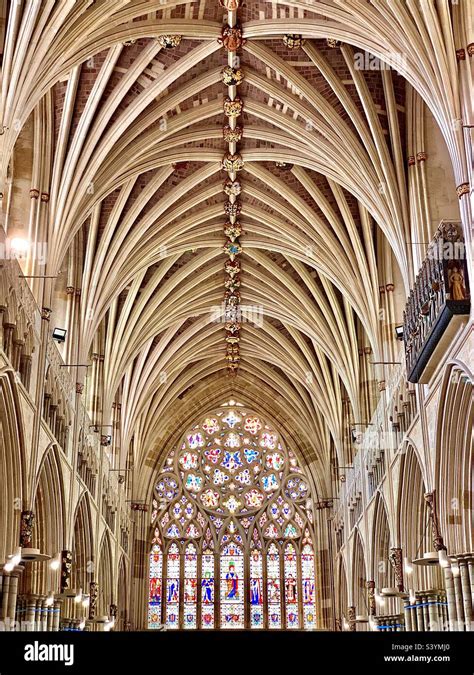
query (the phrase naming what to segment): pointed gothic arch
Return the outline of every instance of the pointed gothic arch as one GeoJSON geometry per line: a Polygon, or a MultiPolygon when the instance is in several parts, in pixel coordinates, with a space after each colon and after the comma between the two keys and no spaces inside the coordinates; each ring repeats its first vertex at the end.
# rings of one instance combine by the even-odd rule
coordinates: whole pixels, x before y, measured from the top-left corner
{"type": "Polygon", "coordinates": [[[242,404],[215,409],[187,431],[180,442],[166,457],[155,483],[152,518],[153,536],[150,557],[150,584],[148,626],[153,629],[164,623],[170,628],[230,629],[235,628],[315,628],[317,620],[314,531],[312,510],[306,507],[311,495],[310,483],[293,450],[287,448],[280,434],[259,415],[242,404]]]}
{"type": "Polygon", "coordinates": [[[3,492],[3,507],[0,511],[0,556],[4,559],[11,554],[18,544],[20,517],[21,512],[25,505],[24,501],[26,497],[25,455],[22,417],[12,370],[0,369],[0,480],[3,492]]]}
{"type": "Polygon", "coordinates": [[[95,569],[96,565],[94,559],[94,545],[90,497],[85,491],[79,500],[76,510],[74,519],[72,551],[73,555],[73,561],[71,579],[71,588],[87,590],[91,581],[95,579],[95,569]]]}
{"type": "Polygon", "coordinates": [[[441,389],[437,421],[435,468],[435,477],[434,481],[437,510],[440,529],[449,552],[453,554],[460,554],[472,550],[474,543],[472,522],[474,473],[474,440],[473,436],[474,418],[473,373],[463,364],[456,362],[447,367],[441,389]]]}

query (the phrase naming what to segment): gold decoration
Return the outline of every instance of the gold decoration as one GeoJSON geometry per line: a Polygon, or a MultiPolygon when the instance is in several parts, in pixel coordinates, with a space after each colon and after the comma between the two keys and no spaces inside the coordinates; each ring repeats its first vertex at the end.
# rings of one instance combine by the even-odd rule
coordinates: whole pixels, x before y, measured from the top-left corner
{"type": "Polygon", "coordinates": [[[225,327],[226,332],[230,333],[231,335],[235,335],[239,333],[241,327],[239,322],[231,321],[228,322],[227,321],[224,327],[225,327]]]}
{"type": "Polygon", "coordinates": [[[302,35],[298,34],[287,34],[283,36],[283,41],[286,46],[290,49],[297,49],[302,47],[306,42],[302,35]]]}
{"type": "Polygon", "coordinates": [[[222,72],[222,77],[223,83],[227,86],[236,86],[240,85],[244,78],[244,71],[239,68],[234,68],[228,65],[222,72]]]}
{"type": "Polygon", "coordinates": [[[230,173],[234,173],[238,172],[244,168],[244,162],[240,154],[232,154],[228,153],[224,158],[222,164],[222,168],[230,173]]]}
{"type": "Polygon", "coordinates": [[[225,115],[230,118],[236,118],[242,113],[243,109],[243,101],[238,97],[233,100],[227,97],[224,102],[224,107],[223,105],[225,115]]]}
{"type": "Polygon", "coordinates": [[[233,307],[237,306],[240,302],[240,293],[237,291],[226,291],[225,296],[225,301],[227,306],[233,307]]]}
{"type": "Polygon", "coordinates": [[[231,201],[227,201],[224,205],[224,211],[226,215],[230,217],[234,217],[238,216],[241,212],[242,208],[240,201],[236,201],[232,203],[231,201]]]}
{"type": "Polygon", "coordinates": [[[225,49],[230,52],[235,52],[239,49],[246,44],[246,39],[242,35],[242,30],[240,26],[231,27],[228,25],[223,27],[221,37],[217,39],[219,43],[222,44],[225,49]]]}
{"type": "Polygon", "coordinates": [[[327,38],[326,40],[327,46],[333,49],[339,47],[341,43],[340,41],[334,38],[327,38]]]}
{"type": "Polygon", "coordinates": [[[224,270],[229,276],[233,278],[240,273],[241,269],[240,261],[236,260],[237,261],[226,261],[225,265],[224,266],[224,270]]]}
{"type": "Polygon", "coordinates": [[[242,231],[241,225],[237,220],[233,225],[229,220],[224,227],[224,233],[232,242],[241,235],[242,231]]]}
{"type": "Polygon", "coordinates": [[[224,283],[225,288],[231,291],[233,291],[239,288],[241,284],[239,276],[234,277],[236,278],[229,277],[231,278],[226,279],[225,284],[224,283]]]}
{"type": "Polygon", "coordinates": [[[243,134],[243,130],[241,126],[236,126],[234,130],[230,125],[223,126],[223,136],[224,140],[228,143],[233,143],[231,142],[238,143],[241,139],[243,134]]]}
{"type": "Polygon", "coordinates": [[[456,187],[456,191],[458,198],[461,198],[463,195],[468,194],[470,190],[468,182],[465,182],[456,187]]]}
{"type": "Polygon", "coordinates": [[[224,191],[226,195],[231,196],[237,196],[241,194],[242,188],[241,183],[237,180],[233,181],[229,179],[224,183],[224,191]]]}
{"type": "Polygon", "coordinates": [[[238,241],[234,241],[228,240],[225,244],[223,248],[224,253],[229,256],[229,260],[233,261],[237,255],[240,255],[242,251],[242,247],[238,241]]]}
{"type": "Polygon", "coordinates": [[[182,39],[182,35],[162,35],[158,37],[158,41],[161,46],[165,48],[172,48],[176,47],[180,45],[182,39]]]}
{"type": "Polygon", "coordinates": [[[234,335],[231,333],[227,333],[226,338],[226,342],[229,344],[238,344],[240,341],[240,337],[237,336],[239,335],[234,335]]]}

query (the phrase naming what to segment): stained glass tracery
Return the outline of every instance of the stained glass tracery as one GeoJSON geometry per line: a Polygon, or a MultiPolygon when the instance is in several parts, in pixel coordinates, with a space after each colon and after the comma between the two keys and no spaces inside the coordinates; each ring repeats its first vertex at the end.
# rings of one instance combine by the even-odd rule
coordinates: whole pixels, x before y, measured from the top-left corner
{"type": "Polygon", "coordinates": [[[147,627],[154,630],[163,624],[172,629],[244,629],[313,629],[316,625],[315,555],[312,534],[312,519],[309,483],[293,451],[287,451],[278,433],[257,415],[239,404],[239,408],[225,407],[208,415],[186,433],[181,444],[167,456],[156,482],[152,513],[154,536],[150,557],[150,583],[147,627]]]}

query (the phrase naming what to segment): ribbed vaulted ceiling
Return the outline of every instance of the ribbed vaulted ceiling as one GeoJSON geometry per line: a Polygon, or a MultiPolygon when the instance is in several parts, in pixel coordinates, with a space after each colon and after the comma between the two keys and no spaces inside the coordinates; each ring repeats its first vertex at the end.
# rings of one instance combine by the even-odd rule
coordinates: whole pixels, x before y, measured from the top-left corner
{"type": "MultiPolygon", "coordinates": [[[[237,176],[242,185],[241,304],[257,308],[259,320],[242,325],[238,375],[230,377],[226,369],[224,327],[212,317],[224,298],[224,172],[220,166],[228,145],[223,140],[225,86],[221,74],[229,55],[218,41],[227,12],[215,1],[173,2],[135,0],[17,3],[3,52],[4,173],[16,138],[30,114],[35,116],[35,155],[44,157],[33,176],[33,184],[50,195],[48,210],[49,273],[60,271],[66,252],[76,262],[81,290],[81,342],[78,360],[87,358],[100,332],[105,336],[106,410],[122,386],[123,447],[135,436],[138,466],[149,466],[174,442],[193,415],[234,395],[276,420],[305,454],[320,494],[327,493],[330,438],[339,452],[343,396],[349,397],[356,420],[359,416],[359,346],[369,345],[377,357],[381,344],[379,309],[380,261],[390,248],[400,268],[395,271],[407,291],[410,282],[407,237],[409,231],[404,152],[407,78],[437,113],[441,127],[453,114],[449,85],[450,59],[430,61],[430,40],[439,39],[429,26],[442,24],[443,2],[436,17],[428,4],[349,1],[341,2],[244,2],[237,12],[247,42],[238,51],[245,78],[237,91],[245,106],[239,122],[244,129],[239,148],[245,167],[237,176]],[[403,53],[402,76],[393,70],[359,70],[355,54],[364,48],[386,60],[391,53],[403,53]],[[281,39],[286,34],[302,34],[304,46],[290,50],[281,39]],[[182,35],[179,46],[164,49],[157,38],[162,35],[182,35]]],[[[456,159],[456,137],[444,132],[452,157],[456,159]]]]}

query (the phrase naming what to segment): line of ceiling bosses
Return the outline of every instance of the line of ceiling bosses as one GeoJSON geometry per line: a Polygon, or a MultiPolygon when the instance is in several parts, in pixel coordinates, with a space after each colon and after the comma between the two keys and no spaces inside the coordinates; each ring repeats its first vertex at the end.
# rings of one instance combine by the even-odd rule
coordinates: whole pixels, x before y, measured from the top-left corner
{"type": "MultiPolygon", "coordinates": [[[[242,193],[242,184],[236,175],[245,167],[238,145],[243,135],[243,123],[238,121],[244,109],[244,102],[237,94],[237,89],[244,79],[245,75],[240,65],[239,51],[246,43],[238,17],[240,0],[219,0],[219,5],[228,11],[227,21],[218,40],[227,54],[227,63],[222,72],[222,81],[227,90],[223,106],[226,119],[223,128],[223,139],[227,147],[222,162],[222,169],[228,173],[223,188],[228,200],[224,203],[225,221],[223,231],[226,240],[222,250],[225,257],[224,268],[224,304],[218,318],[224,322],[227,372],[231,376],[236,376],[239,367],[241,332],[243,319],[253,317],[252,310],[241,306],[241,282],[242,226],[239,218],[242,211],[242,204],[239,198],[242,193]]],[[[288,34],[283,36],[283,42],[290,49],[300,49],[306,42],[301,35],[288,34]]],[[[182,35],[161,35],[158,40],[165,49],[179,46],[182,35]]],[[[328,38],[327,43],[332,49],[340,45],[339,41],[328,38]]],[[[275,162],[282,169],[291,170],[292,165],[284,162],[275,162]]]]}

